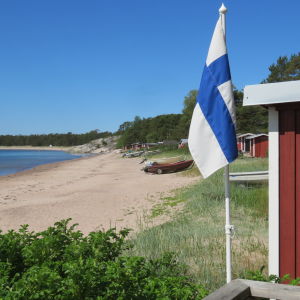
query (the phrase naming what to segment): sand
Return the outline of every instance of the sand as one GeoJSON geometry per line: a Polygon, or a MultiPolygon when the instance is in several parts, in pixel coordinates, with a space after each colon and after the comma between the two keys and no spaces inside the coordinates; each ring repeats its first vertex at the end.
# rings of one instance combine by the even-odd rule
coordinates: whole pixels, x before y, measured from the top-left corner
{"type": "Polygon", "coordinates": [[[31,230],[38,231],[43,230],[52,225],[57,221],[68,218],[72,218],[72,223],[79,223],[78,228],[86,234],[92,231],[114,227],[120,229],[125,227],[138,230],[155,203],[159,202],[162,196],[171,192],[175,189],[193,183],[197,178],[184,177],[179,173],[156,175],[144,173],[141,169],[143,165],[139,163],[142,158],[121,158],[120,154],[108,153],[91,157],[40,166],[33,169],[9,176],[0,176],[0,227],[4,232],[10,229],[18,229],[21,224],[29,224],[31,230]]]}

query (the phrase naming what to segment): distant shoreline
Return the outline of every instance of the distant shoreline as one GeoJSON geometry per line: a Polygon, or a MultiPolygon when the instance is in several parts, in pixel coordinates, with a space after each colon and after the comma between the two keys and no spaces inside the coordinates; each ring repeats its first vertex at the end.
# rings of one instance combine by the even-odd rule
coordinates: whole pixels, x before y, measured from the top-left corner
{"type": "Polygon", "coordinates": [[[53,147],[45,146],[0,146],[0,150],[41,150],[66,151],[68,152],[72,147],[60,146],[51,146],[53,147]]]}

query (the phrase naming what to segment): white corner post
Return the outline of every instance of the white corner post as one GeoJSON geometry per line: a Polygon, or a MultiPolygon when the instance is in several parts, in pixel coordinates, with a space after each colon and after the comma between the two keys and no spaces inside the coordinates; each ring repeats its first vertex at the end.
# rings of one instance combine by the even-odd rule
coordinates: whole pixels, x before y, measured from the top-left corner
{"type": "MultiPolygon", "coordinates": [[[[230,192],[229,171],[229,165],[227,165],[224,169],[224,174],[225,196],[225,205],[226,221],[225,225],[226,243],[226,282],[228,283],[232,280],[231,259],[231,242],[233,230],[233,226],[230,223],[230,192]]],[[[219,10],[220,15],[223,29],[224,33],[224,37],[226,40],[226,23],[225,16],[227,9],[222,2],[222,5],[219,10]]]]}
{"type": "Polygon", "coordinates": [[[269,274],[271,274],[279,276],[279,127],[278,112],[275,107],[269,107],[269,274]]]}

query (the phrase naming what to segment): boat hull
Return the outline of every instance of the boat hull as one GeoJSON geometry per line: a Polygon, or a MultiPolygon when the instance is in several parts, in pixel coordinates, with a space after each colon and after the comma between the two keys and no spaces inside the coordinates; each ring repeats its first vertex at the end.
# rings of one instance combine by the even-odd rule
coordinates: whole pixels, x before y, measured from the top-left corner
{"type": "Polygon", "coordinates": [[[185,169],[189,167],[193,164],[193,160],[186,160],[188,161],[183,161],[172,163],[161,164],[155,163],[153,165],[147,166],[144,169],[145,172],[160,174],[164,173],[177,172],[185,169]]]}

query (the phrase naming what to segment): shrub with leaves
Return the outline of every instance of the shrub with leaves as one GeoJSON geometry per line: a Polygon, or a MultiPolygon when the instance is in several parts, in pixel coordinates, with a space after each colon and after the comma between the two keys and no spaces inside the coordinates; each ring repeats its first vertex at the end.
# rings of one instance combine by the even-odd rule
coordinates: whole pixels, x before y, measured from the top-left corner
{"type": "Polygon", "coordinates": [[[202,299],[207,293],[203,287],[195,284],[185,275],[184,268],[176,262],[174,255],[166,253],[162,258],[154,260],[147,260],[143,257],[131,256],[122,256],[123,252],[131,247],[126,240],[129,230],[125,229],[117,233],[114,228],[104,232],[100,231],[91,233],[85,237],[80,231],[75,230],[76,225],[68,226],[70,219],[56,223],[43,232],[36,233],[28,231],[28,225],[23,225],[18,232],[12,230],[4,234],[0,231],[0,299],[44,299],[68,299],[73,300],[82,299],[202,299]]]}
{"type": "Polygon", "coordinates": [[[297,286],[300,284],[300,277],[295,278],[291,278],[290,274],[285,274],[284,276],[280,277],[276,275],[266,275],[264,271],[265,267],[266,266],[262,266],[259,270],[252,271],[250,270],[246,271],[243,277],[246,279],[251,280],[268,282],[279,283],[284,283],[297,286]]]}

